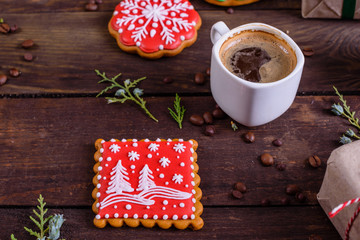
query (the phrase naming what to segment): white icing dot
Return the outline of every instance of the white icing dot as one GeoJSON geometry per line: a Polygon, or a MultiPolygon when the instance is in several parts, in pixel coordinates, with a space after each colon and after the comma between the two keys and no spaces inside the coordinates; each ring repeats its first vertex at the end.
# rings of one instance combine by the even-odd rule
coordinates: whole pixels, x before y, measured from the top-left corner
{"type": "Polygon", "coordinates": [[[158,23],[154,23],[156,22],[152,23],[152,26],[153,28],[157,28],[158,27],[158,23]]]}
{"type": "Polygon", "coordinates": [[[105,140],[101,140],[101,144],[105,143],[105,140]]]}
{"type": "Polygon", "coordinates": [[[142,19],[140,19],[138,20],[139,24],[143,24],[144,22],[144,20],[142,19]]]}
{"type": "Polygon", "coordinates": [[[106,180],[107,179],[105,175],[103,178],[103,180],[106,180]]]}
{"type": "Polygon", "coordinates": [[[172,139],[168,138],[170,139],[167,139],[168,142],[172,142],[172,139]]]}
{"type": "Polygon", "coordinates": [[[171,21],[169,20],[167,20],[166,23],[166,25],[171,25],[171,21]]]}
{"type": "Polygon", "coordinates": [[[191,181],[192,186],[195,186],[195,182],[193,181],[191,181]]]}
{"type": "Polygon", "coordinates": [[[174,205],[173,204],[173,208],[176,208],[178,206],[174,205]]]}
{"type": "Polygon", "coordinates": [[[165,220],[169,219],[168,218],[168,215],[164,215],[163,218],[165,220]]]}
{"type": "Polygon", "coordinates": [[[105,164],[105,167],[108,167],[108,164],[105,164]]]}
{"type": "Polygon", "coordinates": [[[149,139],[145,139],[144,142],[149,142],[149,139]]]}
{"type": "Polygon", "coordinates": [[[98,199],[101,195],[99,191],[96,195],[96,196],[98,199]]]}
{"type": "Polygon", "coordinates": [[[159,45],[159,49],[162,50],[164,49],[164,46],[163,45],[159,45]]]}
{"type": "Polygon", "coordinates": [[[117,209],[119,207],[116,205],[114,205],[114,209],[117,209]]]}
{"type": "Polygon", "coordinates": [[[180,203],[179,205],[181,208],[185,207],[185,204],[184,203],[180,203]]]}
{"type": "Polygon", "coordinates": [[[118,14],[118,11],[114,11],[113,14],[114,16],[118,14]]]}
{"type": "Polygon", "coordinates": [[[135,165],[131,165],[130,167],[131,169],[135,169],[135,165]]]}
{"type": "Polygon", "coordinates": [[[160,175],[159,173],[159,178],[164,178],[164,174],[162,172],[160,175]]]}
{"type": "Polygon", "coordinates": [[[178,218],[178,216],[177,215],[173,215],[172,219],[175,220],[179,219],[178,218]]]}
{"type": "Polygon", "coordinates": [[[193,141],[191,140],[188,141],[190,142],[188,143],[193,144],[193,141]]]}
{"type": "Polygon", "coordinates": [[[110,161],[113,159],[111,157],[106,157],[108,158],[105,160],[110,161]]]}
{"type": "Polygon", "coordinates": [[[103,153],[104,151],[104,149],[102,148],[100,148],[100,153],[103,153]]]}
{"type": "Polygon", "coordinates": [[[193,203],[196,203],[196,199],[194,197],[192,200],[193,203]]]}
{"type": "Polygon", "coordinates": [[[185,40],[185,37],[184,36],[180,36],[180,40],[183,41],[185,40]]]}
{"type": "Polygon", "coordinates": [[[128,214],[124,214],[123,218],[124,216],[124,218],[128,218],[128,214]]]}
{"type": "Polygon", "coordinates": [[[125,145],[125,147],[128,147],[128,145],[125,145]]]}
{"type": "Polygon", "coordinates": [[[100,188],[101,186],[100,182],[98,185],[97,183],[97,188],[100,188]]]}
{"type": "Polygon", "coordinates": [[[96,207],[99,208],[100,204],[101,203],[96,203],[96,207]]]}
{"type": "Polygon", "coordinates": [[[133,142],[137,142],[139,140],[135,139],[132,139],[133,142]]]}
{"type": "Polygon", "coordinates": [[[136,10],[135,8],[133,11],[133,14],[137,14],[138,12],[137,8],[136,10]]]}
{"type": "Polygon", "coordinates": [[[172,5],[171,1],[170,3],[169,1],[167,4],[168,7],[171,7],[172,5]]]}
{"type": "Polygon", "coordinates": [[[139,218],[138,217],[138,214],[134,214],[133,217],[135,219],[139,218]]]}
{"type": "Polygon", "coordinates": [[[187,184],[185,186],[187,189],[189,185],[187,184]]]}
{"type": "Polygon", "coordinates": [[[103,157],[100,157],[99,160],[99,162],[102,162],[103,161],[103,157]]]}
{"type": "Polygon", "coordinates": [[[193,162],[194,160],[194,158],[192,157],[190,157],[190,161],[193,162]]]}
{"type": "Polygon", "coordinates": [[[148,158],[152,158],[152,154],[148,154],[147,156],[148,158]]]}
{"type": "Polygon", "coordinates": [[[157,137],[156,142],[161,142],[161,140],[162,139],[158,138],[157,137]]]}
{"type": "Polygon", "coordinates": [[[154,214],[153,219],[157,220],[155,219],[158,219],[158,217],[159,216],[155,215],[154,214]]]}
{"type": "Polygon", "coordinates": [[[133,175],[135,172],[136,171],[132,171],[133,175]]]}
{"type": "Polygon", "coordinates": [[[144,7],[146,4],[144,1],[139,4],[144,7]]]}
{"type": "Polygon", "coordinates": [[[170,182],[165,182],[165,185],[168,185],[169,183],[170,182]]]}
{"type": "Polygon", "coordinates": [[[110,141],[112,142],[116,142],[116,140],[112,138],[110,141]]]}
{"type": "MultiPolygon", "coordinates": [[[[156,3],[159,1],[157,0],[153,0],[154,3],[156,3]]],[[[158,6],[156,4],[154,5],[158,6]]]]}
{"type": "Polygon", "coordinates": [[[138,143],[133,143],[132,146],[134,147],[138,147],[138,143]]]}
{"type": "Polygon", "coordinates": [[[120,140],[123,142],[124,142],[128,141],[125,139],[120,140]]]}
{"type": "Polygon", "coordinates": [[[194,167],[194,166],[191,164],[190,166],[193,171],[194,167]]]}
{"type": "Polygon", "coordinates": [[[177,156],[177,159],[181,158],[179,157],[181,156],[177,156]]]}
{"type": "Polygon", "coordinates": [[[194,9],[194,8],[191,4],[188,8],[191,10],[194,9]]]}
{"type": "Polygon", "coordinates": [[[187,215],[183,215],[182,219],[183,218],[185,220],[189,217],[187,215]]]}
{"type": "Polygon", "coordinates": [[[109,214],[105,214],[105,217],[106,219],[109,218],[109,214]]]}
{"type": "Polygon", "coordinates": [[[156,153],[157,156],[159,156],[159,153],[156,153]]]}
{"type": "Polygon", "coordinates": [[[163,202],[164,205],[167,205],[168,203],[167,199],[166,201],[165,199],[163,202]]]}
{"type": "Polygon", "coordinates": [[[185,165],[184,161],[183,163],[182,161],[180,164],[181,167],[184,167],[185,165]]]}
{"type": "Polygon", "coordinates": [[[117,214],[116,212],[114,215],[115,218],[118,218],[119,216],[118,212],[117,214]]]}
{"type": "Polygon", "coordinates": [[[97,178],[99,181],[101,179],[101,175],[98,175],[97,178]]]}
{"type": "Polygon", "coordinates": [[[196,192],[193,188],[192,190],[192,193],[195,194],[196,194],[196,192]]]}
{"type": "Polygon", "coordinates": [[[140,42],[136,42],[136,46],[140,47],[139,46],[142,44],[140,42]]]}
{"type": "Polygon", "coordinates": [[[101,218],[100,215],[96,215],[96,219],[100,219],[101,218]]]}
{"type": "Polygon", "coordinates": [[[143,216],[143,219],[147,219],[148,217],[147,213],[146,215],[145,213],[143,216]]]}
{"type": "Polygon", "coordinates": [[[161,169],[157,168],[156,171],[159,171],[161,169]]]}
{"type": "Polygon", "coordinates": [[[185,141],[182,139],[177,140],[180,142],[181,142],[185,141]]]}
{"type": "Polygon", "coordinates": [[[102,167],[100,165],[98,168],[98,171],[101,171],[102,169],[102,167]]]}
{"type": "Polygon", "coordinates": [[[195,207],[192,207],[192,211],[195,212],[196,208],[195,210],[195,207]]]}
{"type": "Polygon", "coordinates": [[[127,210],[130,210],[132,208],[130,204],[127,204],[126,207],[127,210]]]}
{"type": "Polygon", "coordinates": [[[194,20],[192,23],[193,26],[196,26],[196,22],[194,20]]]}
{"type": "Polygon", "coordinates": [[[150,209],[150,206],[146,206],[147,209],[150,209]]]}
{"type": "Polygon", "coordinates": [[[194,153],[194,149],[192,148],[190,148],[190,152],[193,153],[194,153]]]}
{"type": "Polygon", "coordinates": [[[191,176],[193,179],[195,176],[195,175],[192,171],[191,176]]]}
{"type": "Polygon", "coordinates": [[[170,143],[167,143],[167,145],[170,145],[170,143]]]}
{"type": "Polygon", "coordinates": [[[173,18],[174,16],[175,18],[176,14],[175,12],[171,12],[170,14],[173,18]]]}
{"type": "Polygon", "coordinates": [[[164,207],[162,207],[162,210],[166,210],[166,208],[164,207]]]}
{"type": "Polygon", "coordinates": [[[191,219],[195,219],[195,215],[193,213],[191,216],[191,219]]]}

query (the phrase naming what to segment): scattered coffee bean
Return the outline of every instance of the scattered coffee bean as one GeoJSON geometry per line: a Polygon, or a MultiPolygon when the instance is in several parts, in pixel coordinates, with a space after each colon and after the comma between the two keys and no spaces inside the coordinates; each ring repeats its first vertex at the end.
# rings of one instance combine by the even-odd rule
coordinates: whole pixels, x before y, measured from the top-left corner
{"type": "Polygon", "coordinates": [[[14,68],[13,68],[9,70],[9,75],[12,77],[18,77],[22,74],[21,73],[18,69],[14,68]]]}
{"type": "Polygon", "coordinates": [[[276,168],[280,171],[284,171],[286,168],[286,164],[282,162],[276,164],[276,168]]]}
{"type": "Polygon", "coordinates": [[[285,190],[286,194],[291,195],[296,195],[296,193],[301,192],[301,189],[295,184],[291,184],[287,185],[285,190]]]}
{"type": "Polygon", "coordinates": [[[30,48],[34,46],[34,41],[30,39],[23,41],[21,45],[22,47],[26,49],[30,48]]]}
{"type": "Polygon", "coordinates": [[[311,234],[308,239],[309,240],[322,240],[322,236],[321,238],[320,236],[315,234],[311,234]]]}
{"type": "Polygon", "coordinates": [[[203,85],[204,84],[206,80],[204,74],[200,72],[195,74],[194,82],[199,85],[203,85]]]}
{"type": "Polygon", "coordinates": [[[287,197],[283,197],[281,200],[281,204],[285,205],[289,205],[290,203],[290,199],[287,197]]]}
{"type": "Polygon", "coordinates": [[[215,126],[211,125],[207,125],[205,128],[205,130],[204,134],[207,136],[213,136],[215,133],[215,126]]]}
{"type": "Polygon", "coordinates": [[[237,182],[236,184],[235,182],[234,188],[239,191],[243,193],[245,193],[247,189],[245,184],[241,182],[237,182]]]}
{"type": "Polygon", "coordinates": [[[85,10],[90,11],[97,11],[98,9],[98,5],[95,3],[89,3],[85,5],[85,10]]]}
{"type": "Polygon", "coordinates": [[[306,47],[302,49],[304,56],[309,57],[313,56],[314,54],[314,50],[313,49],[309,47],[306,47]]]}
{"type": "Polygon", "coordinates": [[[206,70],[206,75],[209,76],[210,76],[211,70],[209,66],[206,70]]]}
{"type": "Polygon", "coordinates": [[[222,119],[226,116],[224,112],[218,107],[216,108],[212,111],[212,116],[217,119],[222,119]]]}
{"type": "Polygon", "coordinates": [[[229,14],[233,14],[234,13],[234,9],[230,7],[231,8],[229,8],[225,11],[229,14]]]}
{"type": "Polygon", "coordinates": [[[321,160],[318,156],[314,155],[312,157],[311,155],[308,159],[309,164],[314,168],[317,168],[321,166],[321,160]]]}
{"type": "Polygon", "coordinates": [[[0,86],[4,85],[7,81],[7,76],[3,74],[0,74],[0,86]]]}
{"type": "Polygon", "coordinates": [[[204,124],[204,120],[202,116],[196,114],[192,114],[194,115],[191,115],[189,121],[190,119],[190,121],[193,125],[200,126],[204,124]]]}
{"type": "Polygon", "coordinates": [[[260,157],[261,163],[265,166],[270,166],[274,164],[274,158],[268,153],[263,153],[260,157]]]}
{"type": "Polygon", "coordinates": [[[232,190],[232,196],[235,198],[239,199],[243,198],[243,194],[238,190],[232,190]]]}
{"type": "Polygon", "coordinates": [[[17,31],[18,29],[18,27],[15,23],[14,25],[10,27],[10,32],[13,33],[17,31]]]}
{"type": "Polygon", "coordinates": [[[0,26],[0,32],[5,34],[9,32],[10,30],[10,26],[6,23],[1,23],[0,26]]]}
{"type": "Polygon", "coordinates": [[[210,112],[206,112],[203,114],[203,118],[206,124],[212,124],[213,122],[213,117],[210,112]]]}
{"type": "Polygon", "coordinates": [[[261,204],[263,206],[268,206],[272,203],[271,202],[269,199],[265,198],[266,199],[262,199],[261,204]]]}
{"type": "Polygon", "coordinates": [[[243,137],[245,142],[249,143],[253,143],[255,140],[255,136],[253,132],[248,132],[244,134],[243,137]]]}
{"type": "Polygon", "coordinates": [[[295,196],[296,199],[300,202],[305,202],[306,200],[306,196],[301,192],[297,192],[295,196]]]}
{"type": "Polygon", "coordinates": [[[165,77],[163,80],[164,83],[168,84],[173,82],[173,79],[170,77],[165,77]]]}
{"type": "Polygon", "coordinates": [[[272,144],[275,146],[279,147],[282,146],[283,143],[282,143],[281,139],[276,139],[274,140],[273,140],[272,144]]]}
{"type": "Polygon", "coordinates": [[[24,55],[24,59],[25,61],[29,61],[29,62],[33,61],[34,58],[32,54],[30,53],[25,53],[24,55]]]}

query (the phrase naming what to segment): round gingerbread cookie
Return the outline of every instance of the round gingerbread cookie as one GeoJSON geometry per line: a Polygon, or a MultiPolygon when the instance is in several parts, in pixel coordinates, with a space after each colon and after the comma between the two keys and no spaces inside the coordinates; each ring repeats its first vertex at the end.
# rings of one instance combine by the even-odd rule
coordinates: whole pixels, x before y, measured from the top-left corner
{"type": "Polygon", "coordinates": [[[252,3],[259,1],[260,0],[205,0],[206,2],[217,5],[222,6],[235,6],[244,5],[252,3]]]}
{"type": "Polygon", "coordinates": [[[137,53],[143,57],[155,59],[164,56],[173,56],[179,54],[184,48],[193,44],[197,38],[197,31],[201,25],[201,19],[199,15],[194,9],[188,0],[122,0],[116,7],[112,17],[108,25],[109,32],[116,39],[119,46],[122,50],[132,53],[137,53]]]}

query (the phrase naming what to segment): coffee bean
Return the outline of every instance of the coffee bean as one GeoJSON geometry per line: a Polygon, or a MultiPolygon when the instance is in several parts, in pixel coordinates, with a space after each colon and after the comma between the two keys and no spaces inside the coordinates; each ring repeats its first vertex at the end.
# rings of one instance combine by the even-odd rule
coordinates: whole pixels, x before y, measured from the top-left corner
{"type": "Polygon", "coordinates": [[[9,32],[10,30],[10,26],[6,23],[1,23],[0,26],[0,32],[5,34],[9,32]]]}
{"type": "Polygon", "coordinates": [[[10,28],[10,32],[14,33],[15,32],[18,30],[18,26],[15,24],[10,28]]]}
{"type": "Polygon", "coordinates": [[[229,8],[225,11],[229,14],[233,14],[234,13],[234,9],[230,7],[231,8],[229,8]]]}
{"type": "Polygon", "coordinates": [[[241,182],[237,182],[236,184],[235,182],[234,188],[239,191],[243,193],[245,193],[247,189],[245,184],[241,182]]]}
{"type": "Polygon", "coordinates": [[[95,3],[89,3],[85,5],[85,10],[90,11],[97,11],[98,9],[98,5],[95,3]]]}
{"type": "Polygon", "coordinates": [[[206,124],[212,124],[213,122],[213,117],[210,112],[206,112],[203,114],[203,118],[206,124]]]}
{"type": "Polygon", "coordinates": [[[281,204],[285,205],[289,205],[290,203],[290,199],[287,197],[283,197],[281,200],[281,204]]]}
{"type": "Polygon", "coordinates": [[[22,47],[26,49],[30,48],[34,46],[34,41],[30,39],[23,41],[21,45],[22,47]]]}
{"type": "Polygon", "coordinates": [[[18,77],[22,74],[21,73],[18,69],[14,68],[13,68],[9,70],[9,75],[12,77],[18,77]]]}
{"type": "Polygon", "coordinates": [[[302,49],[304,56],[309,57],[313,56],[315,52],[314,51],[313,49],[309,47],[306,47],[302,49]]]}
{"type": "Polygon", "coordinates": [[[190,119],[190,121],[193,125],[200,126],[204,124],[204,120],[202,116],[196,114],[192,114],[194,115],[191,115],[189,121],[190,119]]]}
{"type": "Polygon", "coordinates": [[[223,109],[217,108],[212,111],[212,116],[216,119],[221,119],[225,118],[226,115],[225,114],[222,110],[223,109]]]}
{"type": "Polygon", "coordinates": [[[262,199],[261,204],[263,206],[268,206],[272,203],[271,202],[269,199],[265,198],[266,199],[262,199]]]}
{"type": "Polygon", "coordinates": [[[274,158],[268,153],[263,153],[260,157],[261,163],[265,166],[270,166],[274,164],[274,158]]]}
{"type": "Polygon", "coordinates": [[[279,171],[284,171],[286,168],[286,164],[281,162],[282,163],[278,163],[277,162],[276,167],[279,171]]]}
{"type": "Polygon", "coordinates": [[[312,157],[311,155],[308,159],[309,164],[314,168],[317,168],[321,166],[321,160],[318,156],[314,155],[312,157]]]}
{"type": "Polygon", "coordinates": [[[253,143],[255,140],[255,136],[253,132],[248,132],[244,134],[243,137],[244,141],[248,143],[253,143]]]}
{"type": "Polygon", "coordinates": [[[207,125],[205,128],[205,130],[204,134],[207,136],[213,136],[215,133],[215,126],[211,125],[207,125]]]}
{"type": "Polygon", "coordinates": [[[0,86],[4,85],[7,81],[7,76],[3,74],[0,74],[0,86]]]}
{"type": "Polygon", "coordinates": [[[104,2],[101,0],[96,0],[94,1],[98,4],[102,4],[104,2]]]}
{"type": "Polygon", "coordinates": [[[211,70],[209,66],[206,70],[206,75],[209,76],[210,76],[211,70]]]}
{"type": "Polygon", "coordinates": [[[239,199],[243,198],[243,194],[238,190],[232,190],[232,196],[235,198],[239,199]]]}
{"type": "Polygon", "coordinates": [[[173,79],[170,77],[165,77],[163,80],[164,83],[168,84],[173,82],[173,79]]]}
{"type": "Polygon", "coordinates": [[[305,202],[306,201],[306,197],[303,193],[299,192],[297,192],[295,196],[296,199],[300,202],[305,202]]]}
{"type": "Polygon", "coordinates": [[[204,84],[206,80],[204,74],[200,72],[195,74],[194,82],[199,85],[203,85],[204,84]]]}
{"type": "Polygon", "coordinates": [[[273,140],[272,144],[275,146],[279,147],[282,146],[283,143],[282,143],[281,139],[276,139],[274,140],[273,140]]]}
{"type": "Polygon", "coordinates": [[[25,53],[24,56],[24,60],[26,61],[30,61],[28,62],[33,61],[34,58],[32,54],[30,53],[25,53]]]}
{"type": "Polygon", "coordinates": [[[309,240],[322,240],[322,236],[321,238],[320,236],[315,234],[311,234],[308,239],[309,240]]]}
{"type": "Polygon", "coordinates": [[[294,195],[299,192],[301,192],[301,189],[295,184],[291,184],[287,185],[285,190],[286,194],[290,195],[294,195]]]}

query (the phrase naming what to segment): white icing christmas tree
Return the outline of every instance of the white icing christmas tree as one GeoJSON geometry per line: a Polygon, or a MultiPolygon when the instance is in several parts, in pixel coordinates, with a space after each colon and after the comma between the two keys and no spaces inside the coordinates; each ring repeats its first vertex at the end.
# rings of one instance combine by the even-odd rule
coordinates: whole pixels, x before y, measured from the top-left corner
{"type": "Polygon", "coordinates": [[[119,160],[116,166],[112,169],[111,176],[109,184],[110,185],[107,190],[106,193],[111,193],[113,192],[117,194],[121,194],[123,191],[126,192],[132,192],[135,190],[130,186],[132,185],[128,182],[129,178],[127,175],[128,175],[127,170],[126,168],[122,166],[121,160],[119,160]]]}
{"type": "Polygon", "coordinates": [[[154,179],[154,177],[152,175],[153,173],[149,168],[147,164],[145,164],[145,165],[141,171],[140,172],[138,188],[136,190],[138,191],[147,190],[152,187],[156,187],[156,185],[152,179],[154,179]]]}

